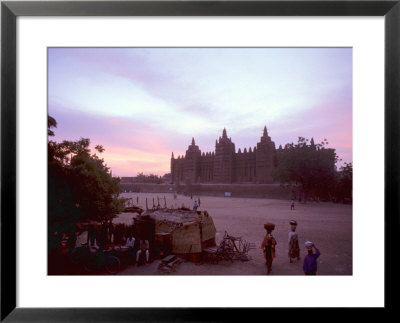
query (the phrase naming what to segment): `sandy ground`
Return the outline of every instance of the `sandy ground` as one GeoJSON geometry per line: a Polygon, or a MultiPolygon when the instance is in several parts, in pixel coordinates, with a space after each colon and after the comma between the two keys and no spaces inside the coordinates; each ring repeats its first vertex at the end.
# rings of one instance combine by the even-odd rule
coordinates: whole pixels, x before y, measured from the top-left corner
{"type": "MultiPolygon", "coordinates": [[[[295,204],[295,210],[290,210],[290,201],[281,200],[244,198],[200,196],[201,202],[200,210],[207,210],[213,219],[217,230],[216,238],[217,244],[222,240],[225,231],[234,236],[240,236],[247,241],[255,243],[258,248],[248,251],[252,260],[245,262],[240,261],[230,262],[221,261],[217,264],[198,264],[190,262],[185,262],[178,265],[172,275],[266,275],[266,269],[265,262],[262,251],[259,247],[265,234],[264,222],[274,222],[276,227],[273,233],[277,241],[276,256],[273,262],[271,275],[303,275],[302,267],[303,259],[306,254],[304,243],[307,240],[313,241],[320,251],[321,255],[318,260],[318,275],[352,275],[352,206],[329,203],[321,203],[295,204]],[[288,252],[288,234],[290,230],[289,221],[293,219],[299,223],[297,229],[301,251],[301,259],[289,264],[288,252]]],[[[190,208],[197,196],[193,196],[193,200],[186,196],[178,195],[175,201],[172,194],[132,193],[124,193],[123,196],[133,198],[135,203],[139,196],[139,206],[146,208],[146,196],[150,208],[154,199],[156,204],[159,196],[161,206],[164,206],[164,195],[168,207],[185,205],[190,208]]],[[[122,275],[166,275],[156,270],[161,260],[156,260],[149,264],[138,267],[132,266],[125,269],[118,274],[122,275]]],[[[121,222],[132,223],[133,214],[123,214],[113,222],[121,222]]]]}

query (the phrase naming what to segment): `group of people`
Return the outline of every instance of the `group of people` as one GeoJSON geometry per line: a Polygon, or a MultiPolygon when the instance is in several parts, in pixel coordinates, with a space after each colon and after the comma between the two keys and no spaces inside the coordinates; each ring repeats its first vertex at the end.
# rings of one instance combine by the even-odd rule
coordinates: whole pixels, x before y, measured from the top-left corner
{"type": "MultiPolygon", "coordinates": [[[[136,258],[136,265],[139,265],[139,261],[142,254],[144,254],[146,263],[149,263],[150,257],[150,250],[149,252],[150,246],[149,241],[146,239],[141,239],[139,242],[139,247],[137,251],[135,256],[136,258]]],[[[125,245],[125,246],[129,248],[130,251],[134,251],[136,247],[135,242],[136,241],[132,234],[127,239],[125,245]]]]}
{"type": "MultiPolygon", "coordinates": [[[[135,246],[136,239],[132,236],[134,235],[129,235],[124,245],[128,248],[128,252],[132,253],[135,257],[137,266],[139,263],[140,257],[143,255],[141,254],[145,255],[145,259],[146,263],[149,263],[150,257],[150,250],[149,252],[150,246],[149,241],[146,239],[141,239],[139,242],[139,246],[135,246]],[[137,250],[135,254],[135,252],[136,248],[137,250]]],[[[91,240],[90,238],[88,242],[88,246],[90,253],[94,253],[101,248],[97,245],[97,243],[96,239],[91,240]]]]}
{"type": "MultiPolygon", "coordinates": [[[[272,263],[275,256],[275,251],[277,243],[276,240],[272,234],[272,232],[275,228],[275,225],[272,223],[265,223],[264,226],[267,232],[262,242],[261,247],[263,251],[265,259],[266,259],[267,273],[269,275],[272,269],[272,263]]],[[[313,242],[309,241],[305,241],[305,246],[307,250],[307,254],[304,259],[303,266],[303,271],[305,275],[316,275],[317,271],[317,259],[320,255],[320,252],[313,242]]],[[[300,260],[300,249],[298,240],[298,236],[296,231],[297,225],[297,221],[291,220],[289,223],[291,227],[288,237],[288,252],[289,262],[293,264],[293,259],[300,260]]]]}

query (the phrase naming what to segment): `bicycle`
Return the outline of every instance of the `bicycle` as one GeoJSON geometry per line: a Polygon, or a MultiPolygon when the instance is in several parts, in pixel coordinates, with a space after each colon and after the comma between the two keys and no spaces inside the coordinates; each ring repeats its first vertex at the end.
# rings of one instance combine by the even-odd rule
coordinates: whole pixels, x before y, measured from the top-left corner
{"type": "Polygon", "coordinates": [[[234,251],[234,244],[231,240],[227,239],[224,236],[224,238],[217,249],[216,253],[215,255],[218,260],[225,260],[233,262],[234,256],[235,256],[234,251]]]}
{"type": "Polygon", "coordinates": [[[249,257],[247,254],[249,250],[255,248],[255,243],[249,243],[244,240],[240,237],[235,237],[230,235],[225,231],[224,237],[217,250],[216,255],[217,259],[224,260],[230,260],[232,263],[234,259],[235,260],[248,261],[249,257]]]}

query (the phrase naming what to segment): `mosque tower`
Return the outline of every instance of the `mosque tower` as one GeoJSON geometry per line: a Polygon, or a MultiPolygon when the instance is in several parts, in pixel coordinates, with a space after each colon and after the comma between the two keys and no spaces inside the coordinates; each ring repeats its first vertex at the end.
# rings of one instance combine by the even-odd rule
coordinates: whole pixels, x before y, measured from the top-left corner
{"type": "Polygon", "coordinates": [[[192,143],[191,144],[186,151],[183,172],[183,178],[185,182],[189,182],[192,183],[197,182],[198,176],[199,178],[200,168],[200,162],[201,152],[199,148],[195,143],[195,141],[193,137],[192,139],[192,143]]]}
{"type": "Polygon", "coordinates": [[[227,135],[226,129],[224,127],[222,135],[216,143],[215,152],[213,174],[213,182],[218,183],[231,183],[235,181],[234,174],[234,165],[235,149],[235,145],[227,135]]]}
{"type": "Polygon", "coordinates": [[[268,135],[267,129],[265,125],[262,137],[260,138],[260,142],[257,143],[256,156],[256,183],[272,183],[273,179],[271,173],[271,172],[274,167],[274,158],[276,150],[275,149],[275,144],[268,135]]]}

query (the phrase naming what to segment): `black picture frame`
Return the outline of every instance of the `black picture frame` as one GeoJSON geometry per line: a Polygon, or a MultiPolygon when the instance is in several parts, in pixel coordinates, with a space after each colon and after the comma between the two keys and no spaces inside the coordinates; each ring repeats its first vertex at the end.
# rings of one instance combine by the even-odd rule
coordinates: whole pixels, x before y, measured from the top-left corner
{"type": "MultiPolygon", "coordinates": [[[[399,185],[399,158],[400,154],[399,139],[400,77],[400,0],[390,1],[385,0],[375,1],[275,1],[264,0],[260,1],[75,1],[68,2],[50,1],[41,2],[31,1],[2,1],[1,6],[1,321],[12,322],[83,322],[88,321],[111,322],[212,321],[240,321],[244,318],[271,315],[270,309],[217,308],[213,309],[187,308],[70,308],[16,308],[16,193],[17,189],[16,176],[17,172],[16,139],[17,130],[16,117],[16,43],[17,39],[16,20],[18,16],[384,16],[385,20],[385,193],[385,306],[373,314],[369,311],[367,316],[382,319],[382,310],[386,312],[396,307],[396,297],[392,293],[399,282],[398,275],[394,273],[394,261],[398,253],[398,247],[390,241],[399,234],[399,206],[400,202],[399,185]]],[[[288,309],[273,309],[285,315],[288,309]]],[[[371,255],[371,265],[373,265],[373,255],[371,255]]],[[[326,309],[334,315],[332,309],[326,309]]]]}

